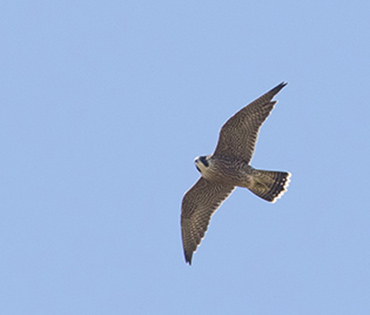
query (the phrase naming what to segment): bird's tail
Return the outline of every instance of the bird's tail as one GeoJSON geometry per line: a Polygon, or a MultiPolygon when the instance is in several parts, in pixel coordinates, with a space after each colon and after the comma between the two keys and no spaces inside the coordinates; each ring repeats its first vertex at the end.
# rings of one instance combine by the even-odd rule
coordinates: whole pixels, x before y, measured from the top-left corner
{"type": "Polygon", "coordinates": [[[290,181],[291,174],[287,172],[272,171],[258,170],[254,170],[253,175],[252,183],[251,187],[248,187],[253,193],[265,200],[270,202],[274,202],[282,196],[286,191],[290,181]]]}

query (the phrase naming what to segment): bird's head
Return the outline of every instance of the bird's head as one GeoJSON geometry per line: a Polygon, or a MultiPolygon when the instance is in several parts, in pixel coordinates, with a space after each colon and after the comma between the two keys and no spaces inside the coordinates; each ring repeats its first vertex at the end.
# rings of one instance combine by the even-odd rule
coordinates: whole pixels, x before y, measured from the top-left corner
{"type": "Polygon", "coordinates": [[[202,173],[207,170],[207,169],[209,166],[209,156],[199,156],[194,159],[194,162],[198,171],[201,173],[202,173]]]}

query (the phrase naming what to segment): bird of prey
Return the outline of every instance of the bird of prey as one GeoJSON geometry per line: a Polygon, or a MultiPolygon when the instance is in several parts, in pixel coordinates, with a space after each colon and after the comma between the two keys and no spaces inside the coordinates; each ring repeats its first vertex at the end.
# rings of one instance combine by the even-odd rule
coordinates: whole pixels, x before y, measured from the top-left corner
{"type": "Polygon", "coordinates": [[[249,164],[253,154],[260,127],[269,115],[277,101],[272,101],[273,97],[288,83],[283,82],[278,85],[239,111],[226,122],[221,128],[217,145],[212,155],[196,157],[194,161],[197,169],[201,174],[200,178],[185,194],[182,201],[181,222],[182,237],[185,261],[191,265],[193,255],[204,236],[209,224],[211,217],[221,204],[232,192],[237,187],[244,187],[266,201],[274,202],[283,195],[289,184],[290,172],[270,171],[254,169],[249,164]]]}

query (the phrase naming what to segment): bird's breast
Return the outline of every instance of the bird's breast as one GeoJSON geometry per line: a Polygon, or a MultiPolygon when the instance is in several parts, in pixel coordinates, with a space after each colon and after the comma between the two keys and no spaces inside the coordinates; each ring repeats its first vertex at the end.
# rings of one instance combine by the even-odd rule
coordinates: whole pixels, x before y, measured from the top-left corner
{"type": "Polygon", "coordinates": [[[244,186],[246,181],[248,181],[248,179],[251,167],[243,161],[237,161],[230,158],[222,158],[218,157],[211,160],[209,166],[202,174],[203,177],[210,181],[223,182],[221,183],[230,184],[236,186],[244,186]]]}

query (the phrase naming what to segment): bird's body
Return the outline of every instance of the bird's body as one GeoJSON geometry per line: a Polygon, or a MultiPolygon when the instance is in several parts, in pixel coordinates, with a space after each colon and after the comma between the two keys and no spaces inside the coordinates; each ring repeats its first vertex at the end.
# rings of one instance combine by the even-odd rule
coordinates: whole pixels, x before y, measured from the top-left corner
{"type": "Polygon", "coordinates": [[[195,164],[201,176],[194,186],[185,193],[182,203],[181,224],[185,261],[191,264],[192,256],[203,238],[212,215],[236,187],[247,188],[260,197],[270,202],[275,202],[285,192],[289,182],[290,173],[286,172],[258,170],[249,165],[254,149],[260,127],[271,111],[277,101],[270,101],[287,83],[282,83],[239,111],[226,122],[221,129],[217,147],[212,155],[195,158],[195,164]]]}
{"type": "Polygon", "coordinates": [[[204,167],[202,161],[196,159],[195,162],[201,173],[203,178],[207,179],[208,181],[217,182],[230,185],[248,188],[252,180],[253,168],[246,162],[242,160],[237,160],[231,157],[225,156],[214,156],[206,157],[209,167],[204,167]]]}

